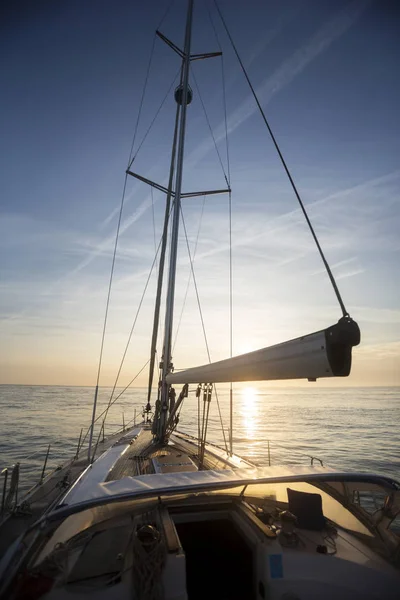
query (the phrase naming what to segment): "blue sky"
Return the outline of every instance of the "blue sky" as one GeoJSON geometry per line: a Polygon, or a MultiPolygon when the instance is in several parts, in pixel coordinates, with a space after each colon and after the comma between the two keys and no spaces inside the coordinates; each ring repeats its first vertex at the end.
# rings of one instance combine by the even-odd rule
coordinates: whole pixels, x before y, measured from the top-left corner
{"type": "MultiPolygon", "coordinates": [[[[117,215],[132,137],[154,33],[170,2],[119,1],[15,3],[4,14],[0,48],[2,100],[0,146],[1,159],[0,238],[0,314],[1,318],[0,383],[94,384],[117,215]]],[[[341,385],[400,385],[399,195],[400,187],[400,88],[398,72],[400,8],[385,0],[245,2],[224,0],[220,6],[301,193],[339,285],[348,310],[361,326],[363,343],[355,353],[353,375],[341,385]]],[[[255,349],[328,326],[341,316],[330,285],[290,188],[217,17],[212,12],[224,50],[233,212],[234,354],[255,349]]],[[[154,255],[153,200],[156,238],[160,239],[164,196],[131,179],[128,184],[111,304],[102,383],[112,384],[154,255]]],[[[213,360],[229,356],[228,211],[225,195],[206,198],[194,266],[213,360]]],[[[184,187],[187,191],[224,186],[224,179],[193,79],[194,99],[189,109],[184,187]]],[[[137,172],[166,184],[175,103],[170,93],[133,166],[137,172]]],[[[136,148],[179,69],[177,56],[158,39],[136,143],[136,148]]],[[[226,168],[220,58],[193,63],[193,70],[226,168]]],[[[207,361],[193,285],[190,286],[174,353],[175,366],[184,367],[207,361]]],[[[154,271],[120,383],[127,381],[147,362],[155,281],[154,271]]],[[[193,53],[219,49],[203,2],[196,2],[193,53]]],[[[175,0],[160,29],[177,44],[182,44],[185,1],[175,0]]],[[[184,212],[192,255],[195,250],[203,199],[199,198],[185,201],[184,212]]],[[[185,239],[181,228],[176,320],[177,325],[190,272],[185,239]]]]}

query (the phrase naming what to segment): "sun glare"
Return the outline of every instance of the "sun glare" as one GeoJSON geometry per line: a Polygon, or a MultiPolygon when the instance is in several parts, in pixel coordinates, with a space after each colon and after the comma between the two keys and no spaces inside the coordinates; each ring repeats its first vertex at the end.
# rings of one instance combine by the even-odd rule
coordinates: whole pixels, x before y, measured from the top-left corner
{"type": "Polygon", "coordinates": [[[255,389],[251,387],[247,387],[242,390],[243,406],[242,404],[243,423],[245,428],[246,434],[248,438],[253,438],[254,436],[257,424],[257,407],[256,398],[257,394],[255,389]]]}
{"type": "Polygon", "coordinates": [[[250,409],[254,406],[256,398],[256,392],[255,388],[249,387],[247,387],[242,390],[242,394],[245,406],[246,409],[250,409]]]}

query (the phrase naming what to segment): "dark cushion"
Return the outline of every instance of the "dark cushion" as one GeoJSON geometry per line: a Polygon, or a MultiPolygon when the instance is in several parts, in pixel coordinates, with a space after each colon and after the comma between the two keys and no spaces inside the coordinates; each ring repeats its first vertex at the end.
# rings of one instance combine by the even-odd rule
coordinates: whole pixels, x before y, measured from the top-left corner
{"type": "Polygon", "coordinates": [[[322,504],[322,499],[320,494],[308,493],[298,491],[287,488],[288,499],[289,503],[289,511],[297,517],[297,527],[305,529],[319,531],[325,527],[325,519],[323,515],[322,504]]]}

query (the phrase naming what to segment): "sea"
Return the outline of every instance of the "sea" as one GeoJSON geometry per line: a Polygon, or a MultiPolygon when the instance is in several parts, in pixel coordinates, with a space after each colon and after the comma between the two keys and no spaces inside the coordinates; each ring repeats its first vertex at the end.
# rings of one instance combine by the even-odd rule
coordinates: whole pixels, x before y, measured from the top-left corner
{"type": "MultiPolygon", "coordinates": [[[[310,465],[311,461],[342,470],[387,475],[400,481],[400,388],[393,387],[343,388],[310,387],[270,388],[249,387],[234,390],[233,413],[233,452],[261,466],[289,464],[310,465]]],[[[0,469],[20,463],[20,488],[22,492],[37,483],[42,474],[47,450],[49,456],[43,473],[48,473],[75,454],[81,432],[84,440],[91,419],[94,391],[91,387],[79,387],[0,385],[0,469]]],[[[128,427],[142,420],[142,410],[146,400],[146,389],[130,388],[110,408],[105,425],[105,436],[115,433],[124,425],[128,427]]],[[[229,441],[229,389],[217,388],[212,394],[207,440],[223,446],[229,441]]],[[[185,400],[180,416],[179,429],[196,436],[198,428],[198,405],[195,393],[191,393],[185,400]]],[[[105,387],[100,390],[96,415],[101,415],[112,397],[112,401],[122,392],[105,387]]],[[[99,438],[101,417],[94,435],[94,445],[99,438]]]]}

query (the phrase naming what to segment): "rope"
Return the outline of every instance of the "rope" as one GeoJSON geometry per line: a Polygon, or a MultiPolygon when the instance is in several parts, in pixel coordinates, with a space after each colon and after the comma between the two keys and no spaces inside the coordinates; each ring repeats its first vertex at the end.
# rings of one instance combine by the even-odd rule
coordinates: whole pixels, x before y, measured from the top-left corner
{"type": "Polygon", "coordinates": [[[132,541],[132,562],[133,582],[135,590],[135,597],[139,600],[161,600],[164,596],[162,573],[164,569],[167,557],[167,552],[164,540],[156,528],[149,525],[144,525],[135,532],[132,541]],[[143,530],[143,539],[138,538],[143,530]]]}
{"type": "MultiPolygon", "coordinates": [[[[194,270],[193,263],[190,251],[186,227],[182,209],[182,207],[180,207],[182,222],[184,230],[189,257],[192,275],[196,294],[197,301],[199,309],[200,316],[206,347],[209,363],[211,363],[211,358],[205,327],[201,306],[194,270]]],[[[214,387],[218,410],[224,441],[226,452],[228,452],[228,450],[225,433],[219,401],[217,391],[214,387]]]]}
{"type": "Polygon", "coordinates": [[[205,427],[206,403],[207,405],[207,385],[205,385],[203,389],[203,412],[202,416],[201,435],[199,439],[200,441],[200,449],[199,458],[200,464],[202,464],[203,448],[204,433],[205,427]]]}
{"type": "Polygon", "coordinates": [[[212,384],[209,384],[207,388],[207,412],[205,426],[204,437],[202,441],[203,446],[202,455],[201,461],[204,462],[205,446],[206,442],[207,432],[209,420],[209,414],[211,402],[212,386],[212,384]]]}
{"type": "Polygon", "coordinates": [[[236,56],[247,81],[251,91],[274,145],[299,204],[307,223],[320,255],[330,280],[342,312],[344,318],[350,316],[345,307],[335,280],[331,270],[320,245],[297,188],[295,184],[285,160],[259,101],[253,86],[241,59],[216,0],[213,1],[215,5],[236,56]]]}
{"type": "Polygon", "coordinates": [[[198,402],[198,407],[197,405],[198,413],[198,453],[200,456],[200,391],[199,389],[196,393],[198,402]]]}
{"type": "MultiPolygon", "coordinates": [[[[199,463],[200,467],[203,467],[204,460],[206,439],[207,435],[207,431],[209,420],[209,415],[212,393],[213,384],[205,384],[203,387],[203,414],[201,432],[201,437],[199,433],[199,463]]],[[[200,415],[200,408],[198,408],[199,413],[200,415]]],[[[200,423],[198,427],[200,431],[200,423]]]]}

